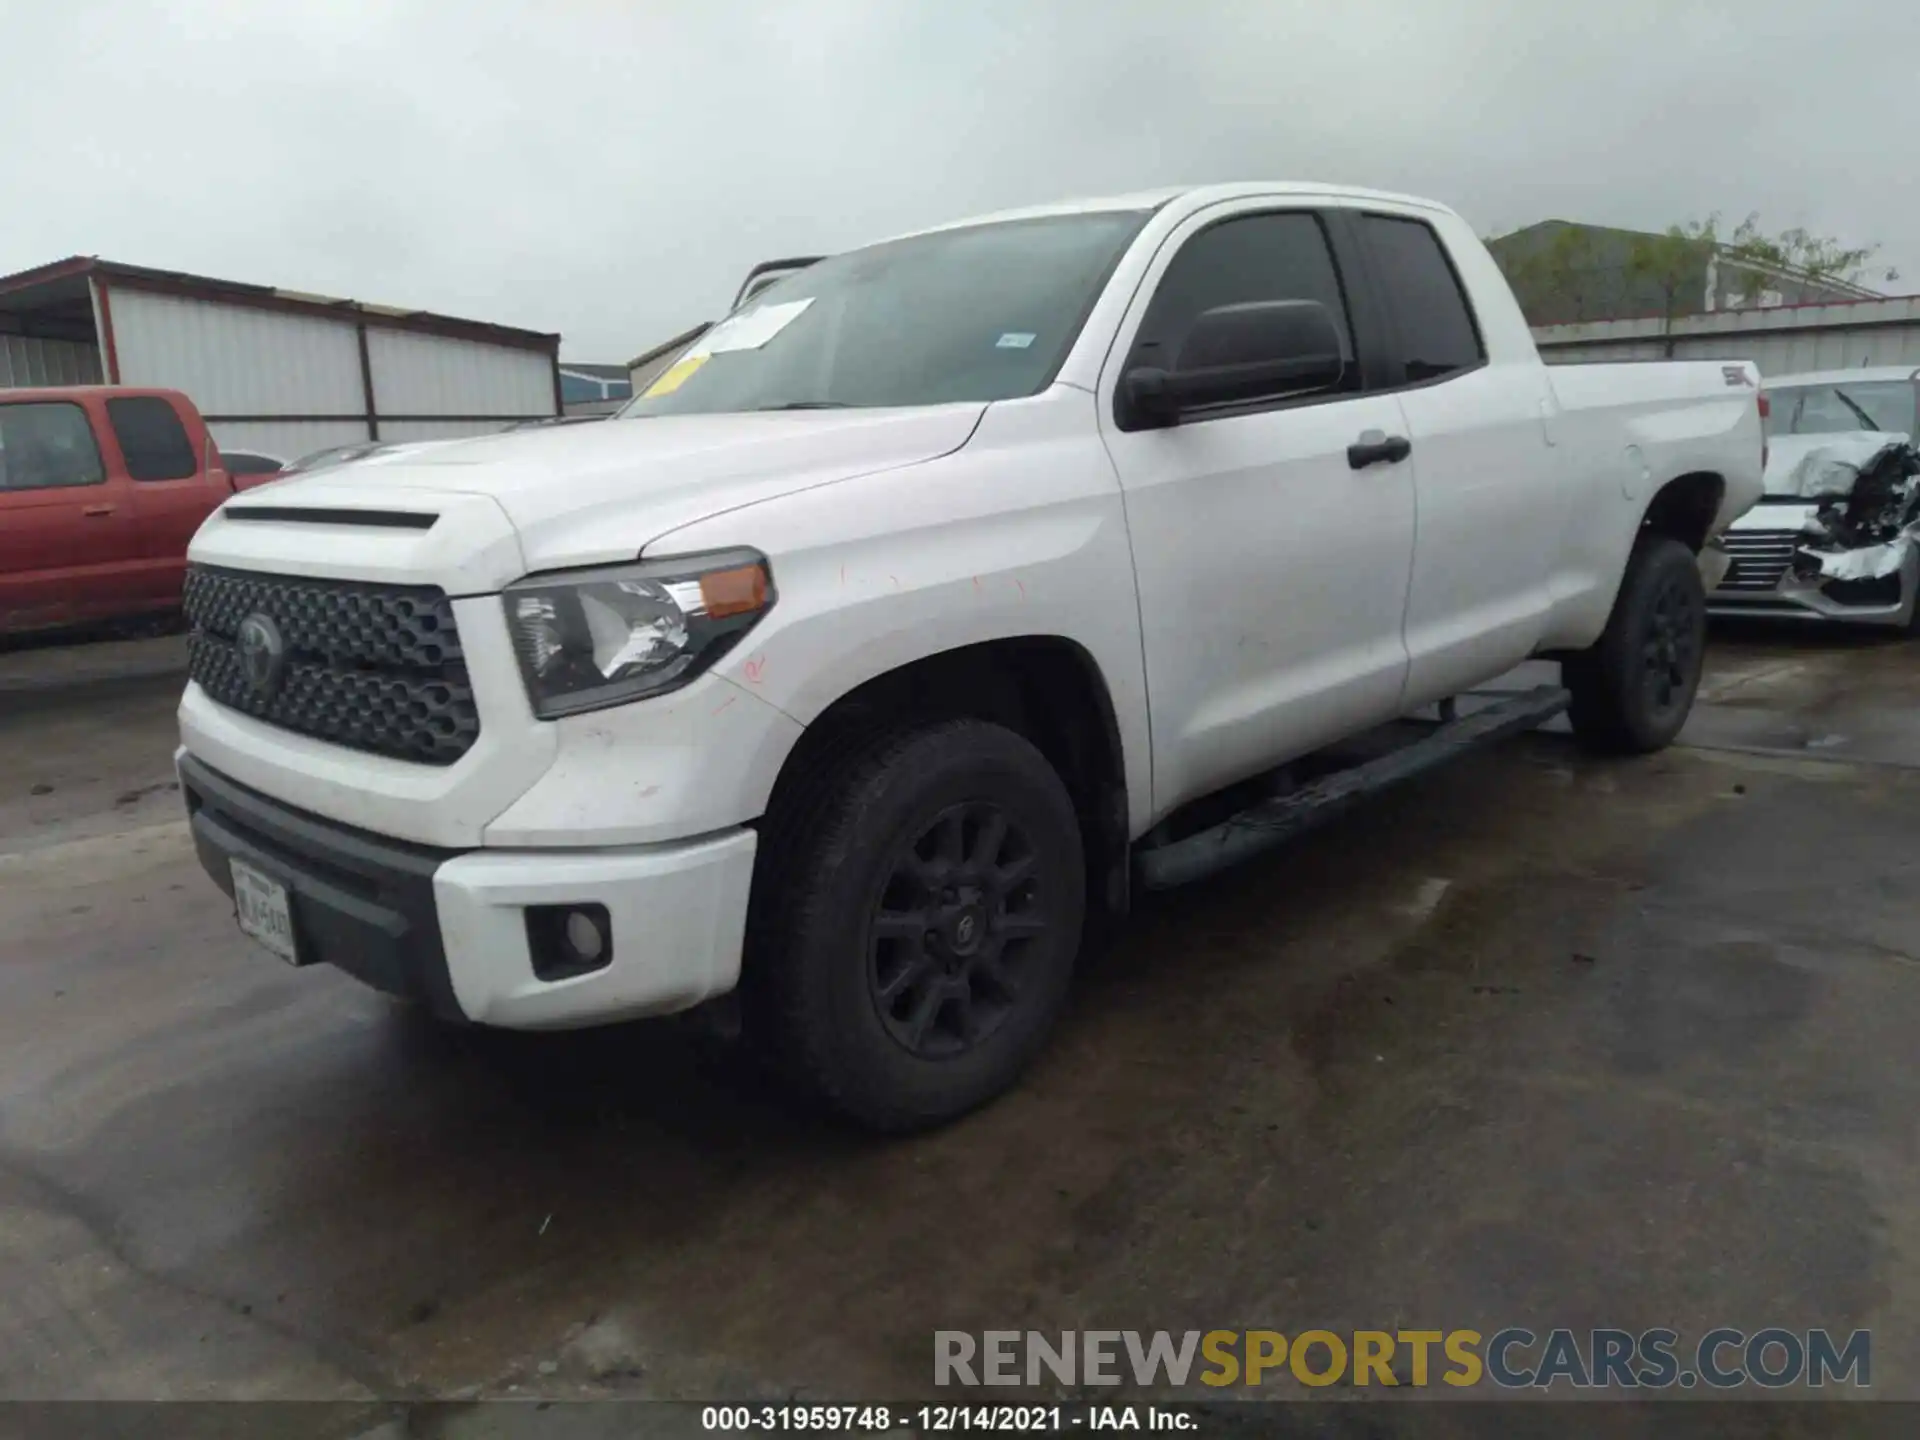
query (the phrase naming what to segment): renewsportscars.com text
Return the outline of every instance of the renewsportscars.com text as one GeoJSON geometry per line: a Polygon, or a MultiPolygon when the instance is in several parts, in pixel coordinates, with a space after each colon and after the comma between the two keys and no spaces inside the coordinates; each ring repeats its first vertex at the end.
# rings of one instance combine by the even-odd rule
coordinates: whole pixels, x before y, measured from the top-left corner
{"type": "Polygon", "coordinates": [[[1504,1389],[1624,1389],[1871,1386],[1871,1331],[1853,1330],[1842,1339],[1825,1329],[1714,1328],[1687,1342],[1673,1329],[1553,1329],[1542,1333],[1511,1326],[1485,1335],[1476,1330],[1240,1331],[935,1331],[935,1384],[942,1386],[1138,1385],[1142,1387],[1301,1385],[1498,1387],[1504,1389]]]}

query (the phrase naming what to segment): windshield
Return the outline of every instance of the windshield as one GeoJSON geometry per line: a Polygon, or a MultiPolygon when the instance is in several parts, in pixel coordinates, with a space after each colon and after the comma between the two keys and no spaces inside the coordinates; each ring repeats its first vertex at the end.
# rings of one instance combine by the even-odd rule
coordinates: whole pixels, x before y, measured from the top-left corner
{"type": "Polygon", "coordinates": [[[1849,382],[1768,389],[1770,412],[1766,429],[1770,436],[1882,431],[1911,435],[1915,433],[1916,391],[1914,383],[1907,380],[1868,382],[1849,382]]]}
{"type": "Polygon", "coordinates": [[[1100,289],[1148,213],[1130,210],[1000,222],[916,236],[829,258],[772,285],[690,347],[623,411],[620,418],[785,409],[909,406],[990,401],[1034,394],[1053,381],[1100,289]]]}

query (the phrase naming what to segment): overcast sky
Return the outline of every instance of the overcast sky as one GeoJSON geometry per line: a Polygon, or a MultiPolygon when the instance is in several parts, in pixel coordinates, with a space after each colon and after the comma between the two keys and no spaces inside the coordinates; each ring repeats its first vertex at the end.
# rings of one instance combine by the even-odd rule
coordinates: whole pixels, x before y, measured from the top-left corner
{"type": "Polygon", "coordinates": [[[621,361],[722,308],[757,259],[834,249],[990,208],[1189,181],[1259,178],[1327,180],[1410,191],[1449,201],[1487,235],[1549,217],[1649,228],[1718,211],[1871,243],[1920,291],[1920,196],[1906,123],[1920,97],[1920,7],[1902,0],[1811,5],[1802,0],[1616,0],[1559,6],[1532,0],[1159,0],[459,0],[166,0],[0,0],[8,142],[0,148],[0,273],[77,253],[563,332],[567,359],[621,361]]]}

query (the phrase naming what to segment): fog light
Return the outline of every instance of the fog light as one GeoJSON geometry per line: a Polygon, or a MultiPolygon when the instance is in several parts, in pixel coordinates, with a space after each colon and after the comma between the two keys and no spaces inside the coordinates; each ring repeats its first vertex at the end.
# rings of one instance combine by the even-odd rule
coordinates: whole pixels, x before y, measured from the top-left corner
{"type": "Polygon", "coordinates": [[[557,981],[589,973],[609,966],[614,946],[608,909],[598,904],[529,907],[525,912],[532,965],[536,977],[544,981],[557,981]]]}
{"type": "Polygon", "coordinates": [[[599,925],[594,918],[580,910],[569,910],[565,915],[564,936],[568,947],[583,961],[597,961],[605,948],[605,938],[599,925]]]}

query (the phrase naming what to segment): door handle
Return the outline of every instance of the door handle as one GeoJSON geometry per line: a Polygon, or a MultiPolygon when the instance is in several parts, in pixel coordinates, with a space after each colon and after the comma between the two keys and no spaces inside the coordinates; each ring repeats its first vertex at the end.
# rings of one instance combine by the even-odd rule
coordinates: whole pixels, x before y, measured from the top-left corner
{"type": "Polygon", "coordinates": [[[110,505],[86,506],[81,513],[87,518],[101,518],[110,516],[115,513],[116,507],[110,505]]]}
{"type": "Polygon", "coordinates": [[[1377,429],[1364,432],[1358,440],[1346,449],[1350,467],[1357,471],[1382,462],[1393,464],[1405,460],[1411,453],[1412,446],[1409,440],[1401,436],[1387,436],[1377,429]]]}

